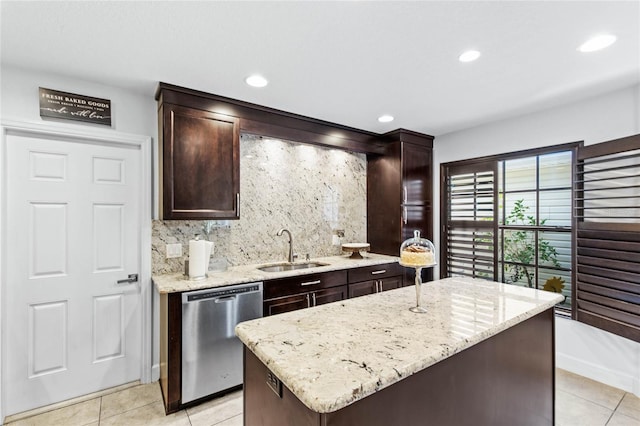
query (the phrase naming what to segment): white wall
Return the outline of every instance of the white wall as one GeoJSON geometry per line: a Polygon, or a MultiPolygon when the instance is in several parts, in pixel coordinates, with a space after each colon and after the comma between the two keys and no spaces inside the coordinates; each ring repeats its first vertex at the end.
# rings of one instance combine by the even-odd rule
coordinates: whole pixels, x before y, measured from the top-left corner
{"type": "MultiPolygon", "coordinates": [[[[112,100],[112,125],[110,129],[106,126],[94,125],[66,120],[64,122],[51,120],[46,124],[68,128],[76,125],[85,130],[94,126],[98,132],[113,131],[118,133],[142,136],[150,136],[154,142],[157,141],[157,108],[153,93],[141,94],[115,87],[54,74],[37,72],[2,65],[0,69],[0,120],[34,123],[44,123],[39,114],[39,87],[112,100]]],[[[155,318],[153,330],[153,354],[151,362],[155,366],[159,364],[157,319],[155,318]]],[[[0,277],[3,277],[2,263],[11,261],[11,253],[0,253],[0,277]]],[[[2,200],[2,184],[1,180],[2,170],[2,152],[0,152],[0,200],[2,200]]],[[[5,217],[6,205],[0,205],[0,221],[5,217]]],[[[5,302],[0,292],[0,319],[3,313],[2,306],[5,302]]],[[[0,404],[0,425],[3,417],[3,408],[0,404]]],[[[157,380],[157,367],[151,379],[157,380]]],[[[150,155],[155,155],[156,150],[153,146],[150,155]]],[[[157,163],[152,159],[151,164],[153,169],[157,163]]],[[[151,228],[146,231],[150,240],[151,228]]],[[[7,348],[0,348],[2,354],[7,348]]],[[[0,365],[4,357],[0,355],[0,365]]],[[[157,316],[157,309],[153,315],[157,316]]],[[[7,392],[6,388],[0,391],[7,392]]],[[[157,190],[150,191],[155,194],[157,190]]],[[[154,304],[153,310],[158,304],[154,304]]]]}
{"type": "MultiPolygon", "coordinates": [[[[640,84],[586,100],[539,112],[491,123],[436,137],[434,147],[434,230],[440,229],[440,198],[439,177],[441,163],[583,140],[586,145],[593,144],[640,133],[640,84]]],[[[571,371],[640,395],[640,344],[571,320],[558,318],[556,325],[556,358],[558,367],[571,371]]],[[[435,247],[440,245],[439,232],[434,232],[435,247]]]]}
{"type": "MultiPolygon", "coordinates": [[[[54,74],[36,72],[7,66],[3,66],[0,70],[1,105],[0,112],[3,119],[37,122],[42,122],[39,113],[39,95],[38,88],[41,87],[88,96],[102,98],[111,100],[112,112],[112,129],[123,133],[150,136],[157,140],[157,108],[153,93],[141,94],[115,87],[54,74]]],[[[109,127],[99,125],[94,125],[100,129],[104,129],[109,127]]],[[[87,124],[77,123],[86,128],[87,124]]],[[[66,124],[74,122],[66,120],[66,124]]]]}

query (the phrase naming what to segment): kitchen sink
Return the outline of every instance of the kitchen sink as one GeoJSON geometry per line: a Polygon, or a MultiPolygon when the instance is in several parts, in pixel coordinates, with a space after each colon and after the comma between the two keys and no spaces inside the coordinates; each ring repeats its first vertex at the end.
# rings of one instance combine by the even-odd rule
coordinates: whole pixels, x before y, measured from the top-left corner
{"type": "Polygon", "coordinates": [[[313,262],[308,262],[304,263],[284,263],[268,265],[256,268],[265,272],[278,272],[295,270],[312,268],[317,267],[325,266],[329,265],[325,263],[313,262]]]}

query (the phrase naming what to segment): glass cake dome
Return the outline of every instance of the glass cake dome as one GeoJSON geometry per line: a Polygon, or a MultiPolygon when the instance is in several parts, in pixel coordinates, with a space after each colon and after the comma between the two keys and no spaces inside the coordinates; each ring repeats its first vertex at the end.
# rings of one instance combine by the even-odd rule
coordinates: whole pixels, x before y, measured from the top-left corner
{"type": "Polygon", "coordinates": [[[430,240],[420,237],[420,231],[416,230],[414,232],[414,237],[406,240],[402,244],[400,248],[400,263],[402,266],[418,268],[432,266],[436,265],[436,254],[434,245],[430,240]]]}

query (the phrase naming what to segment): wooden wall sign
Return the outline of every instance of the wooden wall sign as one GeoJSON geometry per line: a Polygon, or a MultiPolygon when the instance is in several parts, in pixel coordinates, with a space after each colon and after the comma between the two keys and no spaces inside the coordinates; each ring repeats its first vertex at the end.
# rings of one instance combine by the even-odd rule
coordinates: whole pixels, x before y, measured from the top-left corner
{"type": "Polygon", "coordinates": [[[74,120],[104,125],[111,126],[111,100],[91,97],[53,90],[39,87],[39,100],[40,116],[45,117],[74,120]]]}

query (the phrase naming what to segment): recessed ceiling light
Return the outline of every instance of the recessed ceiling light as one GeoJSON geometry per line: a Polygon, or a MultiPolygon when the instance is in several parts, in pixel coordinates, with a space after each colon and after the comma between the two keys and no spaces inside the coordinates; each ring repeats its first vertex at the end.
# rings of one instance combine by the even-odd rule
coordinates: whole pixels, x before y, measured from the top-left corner
{"type": "Polygon", "coordinates": [[[264,87],[268,84],[268,80],[262,76],[260,75],[255,74],[250,76],[245,79],[245,82],[249,85],[253,87],[264,87]]]}
{"type": "Polygon", "coordinates": [[[462,62],[470,62],[474,61],[479,58],[481,54],[479,51],[473,50],[468,50],[470,51],[466,51],[459,56],[459,61],[462,62]]]}
{"type": "Polygon", "coordinates": [[[581,52],[591,52],[603,49],[613,44],[617,39],[616,35],[606,34],[601,34],[591,38],[581,45],[578,49],[581,52]]]}
{"type": "Polygon", "coordinates": [[[390,115],[386,114],[379,117],[378,116],[378,121],[382,123],[386,123],[390,122],[394,120],[394,117],[390,115]]]}

